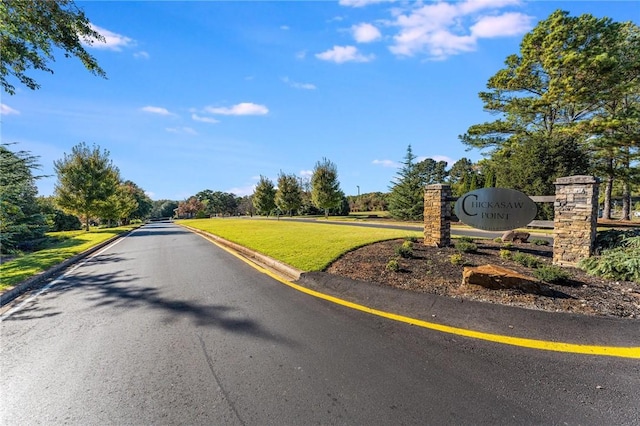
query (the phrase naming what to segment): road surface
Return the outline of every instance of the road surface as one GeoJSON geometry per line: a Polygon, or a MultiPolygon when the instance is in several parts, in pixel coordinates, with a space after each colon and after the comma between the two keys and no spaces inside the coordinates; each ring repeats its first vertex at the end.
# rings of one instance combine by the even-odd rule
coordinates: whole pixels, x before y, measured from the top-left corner
{"type": "Polygon", "coordinates": [[[469,339],[387,320],[320,300],[281,284],[201,237],[173,224],[159,222],[142,228],[92,256],[60,278],[51,288],[16,309],[19,300],[4,309],[1,326],[0,422],[4,425],[58,424],[101,425],[205,424],[210,425],[297,425],[330,424],[360,425],[439,424],[640,424],[640,363],[636,360],[546,352],[469,339]]]}

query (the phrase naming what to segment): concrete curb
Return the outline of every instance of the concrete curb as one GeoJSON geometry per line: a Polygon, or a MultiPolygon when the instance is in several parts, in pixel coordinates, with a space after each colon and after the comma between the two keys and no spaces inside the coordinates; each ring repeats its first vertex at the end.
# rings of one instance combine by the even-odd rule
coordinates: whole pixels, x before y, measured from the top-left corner
{"type": "Polygon", "coordinates": [[[248,259],[289,279],[298,280],[304,271],[298,269],[265,255],[248,248],[232,242],[208,232],[185,225],[179,224],[181,226],[191,231],[233,250],[248,259]]]}
{"type": "Polygon", "coordinates": [[[6,290],[0,294],[0,306],[3,306],[10,302],[27,291],[38,286],[53,276],[60,273],[64,269],[101,249],[116,240],[124,237],[130,234],[133,231],[129,231],[124,233],[117,235],[66,260],[34,276],[29,278],[10,289],[6,290]]]}

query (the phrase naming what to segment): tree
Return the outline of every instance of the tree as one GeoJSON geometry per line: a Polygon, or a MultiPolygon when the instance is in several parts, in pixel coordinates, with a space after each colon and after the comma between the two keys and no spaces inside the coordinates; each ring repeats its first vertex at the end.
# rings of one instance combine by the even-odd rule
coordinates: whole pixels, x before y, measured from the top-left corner
{"type": "Polygon", "coordinates": [[[117,192],[120,182],[119,172],[109,158],[109,153],[106,149],[101,151],[99,146],[93,145],[91,149],[83,142],[72,148],[71,154],[65,154],[63,159],[54,162],[54,166],[58,180],[55,186],[55,194],[57,203],[61,208],[84,218],[86,231],[88,230],[91,217],[99,217],[108,199],[117,192]]]}
{"type": "Polygon", "coordinates": [[[311,194],[313,204],[320,209],[324,209],[325,217],[328,217],[329,209],[339,207],[344,196],[343,192],[340,189],[338,178],[338,173],[336,165],[328,159],[324,158],[316,163],[311,180],[311,194]]]}
{"type": "Polygon", "coordinates": [[[86,51],[82,44],[91,44],[95,41],[105,41],[104,37],[94,30],[84,13],[72,0],[2,0],[0,5],[0,82],[4,90],[13,96],[15,88],[6,78],[10,76],[17,78],[20,83],[33,90],[38,89],[40,85],[33,79],[24,73],[31,68],[53,73],[48,63],[55,60],[53,53],[54,49],[60,49],[65,52],[66,57],[74,56],[80,59],[87,70],[95,75],[106,77],[104,70],[99,66],[95,58],[86,51]]]}
{"type": "Polygon", "coordinates": [[[253,203],[257,214],[269,216],[276,207],[275,200],[275,195],[276,191],[273,182],[269,179],[261,175],[258,184],[257,184],[253,194],[253,203]]]}
{"type": "Polygon", "coordinates": [[[4,253],[12,252],[19,248],[20,244],[29,240],[43,237],[47,227],[44,217],[41,213],[36,199],[37,191],[35,184],[36,177],[31,172],[40,167],[35,156],[26,151],[13,152],[8,149],[6,144],[0,144],[0,250],[4,253]]]}
{"type": "Polygon", "coordinates": [[[534,195],[546,195],[554,190],[553,181],[563,175],[588,173],[591,166],[601,164],[594,171],[610,175],[607,180],[612,181],[617,166],[622,170],[618,176],[631,176],[638,144],[637,122],[638,77],[640,73],[640,32],[634,23],[614,23],[608,18],[599,19],[587,14],[572,18],[565,11],[556,11],[524,37],[520,47],[520,55],[511,55],[506,60],[506,67],[489,79],[487,92],[479,93],[486,110],[501,116],[497,121],[472,126],[460,138],[465,144],[482,149],[490,148],[491,162],[498,186],[506,184],[534,195]],[[615,160],[627,153],[632,154],[629,162],[615,160]],[[635,100],[630,108],[620,107],[624,100],[635,100]]]}
{"type": "Polygon", "coordinates": [[[58,207],[55,202],[55,198],[51,196],[47,197],[41,196],[37,198],[38,207],[41,213],[45,216],[48,229],[48,231],[53,232],[76,230],[82,229],[82,223],[76,215],[66,213],[60,209],[58,207]]]}
{"type": "Polygon", "coordinates": [[[402,166],[394,180],[389,197],[389,211],[394,218],[405,220],[422,220],[424,213],[424,187],[427,185],[444,181],[447,175],[446,169],[447,163],[443,161],[436,162],[435,160],[429,158],[417,163],[415,162],[416,156],[413,154],[411,145],[409,145],[402,166]]]}
{"type": "Polygon", "coordinates": [[[120,184],[112,195],[102,205],[100,209],[100,218],[106,220],[110,227],[114,221],[117,224],[128,223],[131,215],[138,208],[138,204],[131,190],[130,186],[124,184],[120,184]]]}
{"type": "Polygon", "coordinates": [[[127,193],[129,193],[134,199],[136,203],[136,207],[125,219],[127,220],[132,219],[143,220],[148,218],[153,208],[153,202],[143,189],[133,182],[127,179],[123,184],[127,193]]]}
{"type": "Polygon", "coordinates": [[[176,213],[179,218],[191,218],[196,217],[200,214],[204,212],[206,206],[201,202],[194,196],[193,196],[185,201],[179,203],[177,208],[176,213]]]}
{"type": "Polygon", "coordinates": [[[298,179],[294,174],[288,175],[280,172],[278,179],[278,186],[275,197],[276,206],[283,212],[287,212],[290,216],[302,205],[302,193],[298,179]]]}
{"type": "Polygon", "coordinates": [[[179,201],[168,200],[163,200],[152,201],[152,209],[149,217],[156,218],[170,218],[174,216],[175,212],[179,205],[179,201]]]}

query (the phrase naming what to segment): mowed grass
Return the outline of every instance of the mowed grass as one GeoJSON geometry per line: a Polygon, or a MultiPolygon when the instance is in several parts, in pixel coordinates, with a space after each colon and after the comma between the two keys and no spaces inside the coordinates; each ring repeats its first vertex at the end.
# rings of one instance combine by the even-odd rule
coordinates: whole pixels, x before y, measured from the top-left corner
{"type": "Polygon", "coordinates": [[[208,232],[264,254],[304,271],[321,271],[341,255],[351,250],[374,242],[405,237],[422,237],[422,232],[354,226],[319,223],[309,223],[289,221],[280,221],[272,219],[220,218],[185,220],[175,222],[208,232]]]}
{"type": "Polygon", "coordinates": [[[71,231],[46,234],[58,240],[48,248],[20,256],[7,262],[3,262],[0,266],[0,291],[8,289],[23,281],[60,263],[119,234],[133,229],[135,226],[124,227],[90,230],[90,232],[82,231],[71,231]]]}

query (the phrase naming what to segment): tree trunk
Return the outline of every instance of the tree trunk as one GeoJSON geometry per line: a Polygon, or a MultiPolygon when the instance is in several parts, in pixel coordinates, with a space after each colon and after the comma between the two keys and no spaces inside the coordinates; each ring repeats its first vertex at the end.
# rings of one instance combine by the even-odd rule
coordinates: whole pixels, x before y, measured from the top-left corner
{"type": "Polygon", "coordinates": [[[603,213],[602,218],[610,220],[611,218],[611,197],[613,185],[613,175],[608,175],[605,182],[604,196],[604,200],[603,213]]]}
{"type": "Polygon", "coordinates": [[[631,195],[629,182],[625,179],[623,183],[622,196],[622,220],[627,221],[631,221],[631,195]]]}

